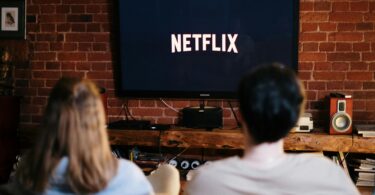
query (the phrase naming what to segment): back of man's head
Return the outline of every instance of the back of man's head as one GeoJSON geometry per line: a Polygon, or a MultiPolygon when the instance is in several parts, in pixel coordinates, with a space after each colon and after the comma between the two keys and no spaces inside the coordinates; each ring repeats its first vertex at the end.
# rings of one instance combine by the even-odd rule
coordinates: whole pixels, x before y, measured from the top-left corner
{"type": "Polygon", "coordinates": [[[294,72],[288,68],[280,64],[272,63],[274,64],[268,64],[255,69],[241,79],[238,91],[241,112],[243,120],[246,124],[248,133],[253,144],[260,144],[266,142],[274,142],[279,140],[286,136],[290,130],[294,127],[299,118],[301,110],[304,105],[304,92],[294,72]]]}

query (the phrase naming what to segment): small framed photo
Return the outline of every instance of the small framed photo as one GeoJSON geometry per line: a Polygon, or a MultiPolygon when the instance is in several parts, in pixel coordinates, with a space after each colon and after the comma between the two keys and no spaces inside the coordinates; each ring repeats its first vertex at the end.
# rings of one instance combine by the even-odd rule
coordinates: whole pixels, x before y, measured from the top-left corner
{"type": "Polygon", "coordinates": [[[26,9],[25,11],[26,5],[26,0],[1,0],[0,3],[0,38],[5,39],[25,39],[26,37],[26,28],[25,30],[26,22],[26,9]]]}

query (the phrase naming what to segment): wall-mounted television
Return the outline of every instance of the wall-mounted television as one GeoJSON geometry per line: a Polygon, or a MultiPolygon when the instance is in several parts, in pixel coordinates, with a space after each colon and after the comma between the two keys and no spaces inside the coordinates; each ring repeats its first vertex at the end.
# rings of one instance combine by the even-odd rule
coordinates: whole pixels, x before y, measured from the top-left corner
{"type": "Polygon", "coordinates": [[[116,82],[117,84],[116,91],[119,96],[126,97],[149,98],[165,97],[170,98],[212,98],[216,99],[229,98],[235,98],[238,83],[241,77],[249,70],[259,65],[271,62],[280,62],[297,70],[298,56],[298,36],[299,0],[282,1],[266,0],[257,1],[239,0],[151,0],[144,1],[124,0],[118,0],[117,4],[118,14],[118,65],[116,82]]]}

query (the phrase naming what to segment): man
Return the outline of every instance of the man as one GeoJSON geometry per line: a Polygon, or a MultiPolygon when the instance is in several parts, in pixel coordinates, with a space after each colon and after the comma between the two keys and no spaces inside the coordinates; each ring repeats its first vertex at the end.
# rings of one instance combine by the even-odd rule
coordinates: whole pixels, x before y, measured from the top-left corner
{"type": "Polygon", "coordinates": [[[304,107],[304,92],[301,85],[294,72],[279,64],[272,64],[263,66],[252,71],[242,79],[238,91],[243,130],[245,135],[245,149],[243,157],[233,157],[218,161],[206,166],[201,167],[186,189],[186,194],[286,194],[360,194],[350,179],[344,172],[342,168],[325,158],[314,157],[301,154],[285,154],[283,148],[283,139],[295,125],[304,107]]]}

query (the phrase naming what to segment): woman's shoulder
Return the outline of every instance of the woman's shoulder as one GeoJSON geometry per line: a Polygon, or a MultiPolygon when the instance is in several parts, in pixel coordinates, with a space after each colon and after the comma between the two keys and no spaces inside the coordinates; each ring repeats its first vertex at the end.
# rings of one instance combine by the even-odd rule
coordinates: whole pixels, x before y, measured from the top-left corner
{"type": "Polygon", "coordinates": [[[125,194],[153,194],[153,190],[150,183],[145,176],[142,171],[137,165],[130,161],[124,159],[120,159],[118,165],[117,173],[115,176],[110,182],[107,188],[103,192],[98,194],[104,195],[105,194],[118,194],[116,193],[125,194]]]}

